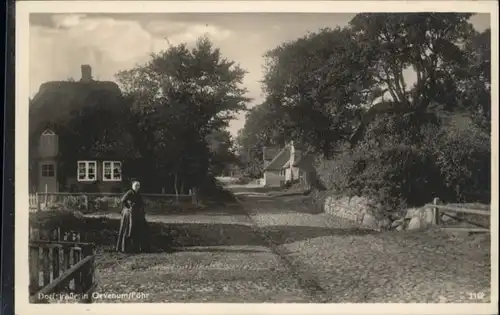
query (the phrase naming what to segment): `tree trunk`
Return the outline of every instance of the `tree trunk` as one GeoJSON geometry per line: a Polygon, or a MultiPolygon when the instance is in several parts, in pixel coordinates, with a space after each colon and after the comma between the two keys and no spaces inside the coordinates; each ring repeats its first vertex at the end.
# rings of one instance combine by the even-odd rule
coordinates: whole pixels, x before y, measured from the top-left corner
{"type": "Polygon", "coordinates": [[[178,176],[177,171],[174,176],[174,187],[176,198],[176,203],[178,203],[178,193],[179,195],[178,188],[178,176]]]}

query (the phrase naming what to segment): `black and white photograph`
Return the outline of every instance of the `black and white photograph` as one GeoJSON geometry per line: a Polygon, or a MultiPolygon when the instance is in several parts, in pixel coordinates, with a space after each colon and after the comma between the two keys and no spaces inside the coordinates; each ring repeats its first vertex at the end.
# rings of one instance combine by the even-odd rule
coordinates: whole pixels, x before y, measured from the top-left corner
{"type": "MultiPolygon", "coordinates": [[[[286,1],[269,2],[274,9],[251,1],[238,10],[238,1],[227,1],[228,9],[218,12],[207,0],[188,10],[158,1],[157,11],[145,12],[138,1],[109,1],[101,11],[96,1],[63,3],[63,9],[39,0],[31,11],[28,4],[23,5],[23,24],[15,60],[23,65],[21,93],[16,93],[16,283],[23,292],[21,304],[92,304],[183,303],[322,304],[384,304],[457,305],[454,314],[476,310],[478,314],[498,311],[498,260],[497,246],[498,190],[498,151],[492,140],[498,140],[498,3],[485,1],[459,1],[460,7],[435,0],[435,10],[417,10],[418,5],[379,1],[351,2],[348,10],[332,1],[327,5],[301,2],[304,12],[294,11],[286,1]]],[[[419,305],[398,312],[419,312],[419,305]]],[[[363,313],[375,312],[367,306],[363,313]]]]}

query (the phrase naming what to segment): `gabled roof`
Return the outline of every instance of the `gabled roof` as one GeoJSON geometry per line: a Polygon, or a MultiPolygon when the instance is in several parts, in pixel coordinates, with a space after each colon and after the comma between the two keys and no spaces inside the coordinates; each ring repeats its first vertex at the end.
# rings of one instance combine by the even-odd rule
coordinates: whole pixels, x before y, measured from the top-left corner
{"type": "Polygon", "coordinates": [[[264,169],[265,170],[281,170],[285,164],[289,161],[290,157],[290,147],[291,146],[287,145],[280,151],[264,169]]]}
{"type": "MultiPolygon", "coordinates": [[[[313,161],[314,155],[310,153],[307,153],[307,151],[299,150],[295,149],[295,158],[293,166],[296,167],[301,167],[299,166],[305,163],[309,163],[313,161]]],[[[288,168],[290,165],[290,158],[283,166],[283,168],[288,168]]]]}
{"type": "MultiPolygon", "coordinates": [[[[290,167],[291,149],[291,144],[289,144],[280,151],[273,159],[264,169],[264,171],[269,170],[281,170],[290,167]]],[[[311,160],[314,156],[310,154],[305,150],[301,149],[297,149],[295,146],[295,157],[293,166],[297,167],[302,163],[309,163],[313,160],[311,160]]]]}

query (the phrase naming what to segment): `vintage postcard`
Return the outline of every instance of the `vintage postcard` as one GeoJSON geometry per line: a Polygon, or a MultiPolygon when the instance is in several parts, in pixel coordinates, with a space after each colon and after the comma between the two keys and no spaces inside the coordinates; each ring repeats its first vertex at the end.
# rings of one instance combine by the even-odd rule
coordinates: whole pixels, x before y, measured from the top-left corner
{"type": "Polygon", "coordinates": [[[498,7],[495,1],[295,1],[20,1],[16,7],[16,227],[15,280],[16,313],[25,315],[37,312],[57,313],[240,314],[490,314],[498,311],[498,149],[498,7]]]}

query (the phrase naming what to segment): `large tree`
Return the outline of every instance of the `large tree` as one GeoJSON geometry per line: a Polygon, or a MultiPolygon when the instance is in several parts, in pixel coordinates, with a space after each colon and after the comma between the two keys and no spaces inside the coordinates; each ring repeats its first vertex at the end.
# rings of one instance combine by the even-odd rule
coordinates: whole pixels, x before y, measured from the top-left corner
{"type": "Polygon", "coordinates": [[[267,53],[267,67],[264,82],[264,86],[268,96],[268,102],[276,108],[275,110],[289,117],[290,121],[288,133],[297,140],[310,145],[312,149],[325,155],[330,155],[338,142],[345,140],[352,132],[354,121],[361,105],[368,103],[374,98],[375,91],[371,89],[373,84],[372,79],[365,71],[366,62],[369,56],[369,50],[356,42],[350,29],[346,28],[323,29],[316,33],[311,33],[294,41],[285,43],[267,53]]]}
{"type": "Polygon", "coordinates": [[[210,172],[214,175],[219,176],[230,170],[230,168],[237,165],[239,161],[236,154],[233,140],[229,131],[227,130],[216,130],[209,134],[206,138],[207,143],[209,150],[210,156],[210,172]]]}
{"type": "Polygon", "coordinates": [[[401,117],[406,118],[407,125],[418,128],[421,124],[433,118],[436,110],[457,110],[456,75],[456,70],[469,62],[466,51],[462,48],[473,33],[473,27],[468,21],[472,14],[462,13],[409,13],[405,14],[387,13],[358,14],[349,23],[358,45],[370,47],[370,54],[365,65],[365,70],[374,80],[373,88],[382,88],[389,96],[390,101],[381,101],[369,108],[364,114],[359,126],[351,139],[354,144],[362,139],[367,126],[378,114],[397,114],[401,117]],[[412,85],[406,82],[405,75],[410,69],[414,71],[417,81],[412,85]],[[431,105],[435,107],[430,110],[431,105]]]}
{"type": "Polygon", "coordinates": [[[239,66],[223,57],[207,38],[200,38],[194,48],[190,49],[184,44],[173,46],[161,53],[152,55],[152,59],[147,63],[130,70],[120,72],[117,76],[126,95],[131,98],[138,111],[134,121],[136,146],[146,162],[142,167],[144,175],[148,180],[150,189],[159,189],[163,187],[178,191],[201,186],[206,178],[210,168],[210,151],[207,145],[207,136],[216,131],[223,130],[238,111],[245,109],[245,104],[248,100],[245,96],[246,90],[240,87],[245,73],[239,66]]]}
{"type": "Polygon", "coordinates": [[[488,101],[478,100],[489,95],[484,83],[488,81],[489,57],[489,32],[477,35],[468,20],[472,14],[444,13],[369,13],[356,15],[346,28],[326,29],[283,44],[268,52],[264,87],[270,102],[290,117],[297,135],[327,157],[337,145],[347,139],[355,145],[363,138],[367,127],[376,116],[396,114],[408,124],[419,126],[433,117],[432,112],[438,110],[457,110],[474,106],[470,103],[481,103],[482,111],[487,113],[488,101]],[[412,70],[416,79],[414,84],[407,82],[407,76],[412,70]]]}
{"type": "Polygon", "coordinates": [[[466,109],[468,113],[473,113],[476,120],[488,133],[491,127],[491,30],[487,29],[482,32],[474,32],[472,36],[468,39],[465,45],[465,50],[467,57],[467,62],[461,65],[460,70],[462,71],[457,71],[455,94],[457,95],[456,101],[462,108],[466,109]]]}
{"type": "Polygon", "coordinates": [[[436,194],[458,200],[472,189],[487,192],[487,186],[478,183],[488,183],[489,165],[488,132],[491,118],[490,83],[490,31],[476,32],[468,21],[472,14],[460,13],[369,13],[356,15],[345,28],[326,29],[283,44],[268,53],[264,87],[270,103],[276,108],[273,112],[282,112],[290,119],[294,134],[328,159],[341,147],[344,155],[344,162],[336,160],[328,165],[334,182],[339,177],[348,178],[346,187],[358,189],[355,193],[379,194],[381,202],[388,199],[427,200],[436,194]],[[468,138],[451,126],[458,122],[469,130],[468,138]],[[476,120],[468,126],[471,116],[476,120]],[[469,148],[461,151],[460,146],[469,148]]]}

